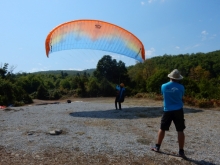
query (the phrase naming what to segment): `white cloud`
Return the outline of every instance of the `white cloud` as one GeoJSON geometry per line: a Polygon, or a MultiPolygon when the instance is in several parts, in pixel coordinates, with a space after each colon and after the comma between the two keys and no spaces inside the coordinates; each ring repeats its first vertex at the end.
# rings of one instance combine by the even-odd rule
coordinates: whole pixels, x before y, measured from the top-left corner
{"type": "Polygon", "coordinates": [[[147,50],[145,51],[146,57],[145,56],[146,59],[149,58],[156,56],[155,53],[154,55],[155,49],[154,48],[150,48],[150,50],[147,50]]]}
{"type": "Polygon", "coordinates": [[[205,30],[201,32],[203,36],[204,35],[208,35],[208,34],[205,30]]]}
{"type": "Polygon", "coordinates": [[[208,33],[208,32],[204,30],[204,31],[201,32],[202,36],[202,39],[203,41],[206,40],[208,33]]]}
{"type": "Polygon", "coordinates": [[[197,43],[197,44],[185,47],[185,49],[183,50],[188,51],[201,46],[201,44],[197,43]]]}
{"type": "Polygon", "coordinates": [[[213,39],[218,35],[214,34],[209,38],[211,39],[213,39]]]}
{"type": "MultiPolygon", "coordinates": [[[[152,3],[158,0],[148,0],[148,3],[152,3]]],[[[161,3],[162,1],[162,3],[166,1],[164,0],[160,0],[161,3]]]]}
{"type": "Polygon", "coordinates": [[[47,69],[37,68],[32,68],[32,69],[28,71],[30,73],[42,71],[47,71],[47,69]]]}
{"type": "Polygon", "coordinates": [[[199,45],[201,44],[197,44],[193,46],[193,48],[201,46],[199,45]]]}
{"type": "Polygon", "coordinates": [[[151,3],[156,0],[148,0],[148,3],[151,3]]]}
{"type": "Polygon", "coordinates": [[[141,1],[141,5],[145,5],[145,2],[141,1]]]}
{"type": "Polygon", "coordinates": [[[62,69],[65,70],[71,70],[69,71],[73,70],[82,71],[86,69],[78,68],[69,68],[67,69],[62,69]]]}
{"type": "Polygon", "coordinates": [[[50,67],[48,66],[43,66],[43,64],[41,63],[37,63],[38,66],[30,69],[28,72],[33,73],[33,72],[44,71],[50,70],[50,67]]]}
{"type": "Polygon", "coordinates": [[[180,49],[180,47],[178,46],[174,47],[177,49],[180,49]]]}

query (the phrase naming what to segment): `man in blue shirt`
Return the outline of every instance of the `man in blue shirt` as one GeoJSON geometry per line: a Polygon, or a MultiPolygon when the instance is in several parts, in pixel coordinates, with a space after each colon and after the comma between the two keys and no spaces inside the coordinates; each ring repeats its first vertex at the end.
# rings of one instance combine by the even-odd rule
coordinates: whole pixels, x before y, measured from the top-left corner
{"type": "Polygon", "coordinates": [[[184,90],[185,92],[184,86],[179,83],[179,82],[183,77],[176,68],[167,76],[170,78],[170,81],[166,83],[161,85],[161,90],[163,97],[163,103],[164,107],[163,114],[161,121],[160,129],[158,132],[158,137],[157,142],[155,146],[151,148],[152,151],[159,152],[161,144],[163,140],[165,135],[165,131],[168,131],[172,121],[174,122],[176,129],[178,133],[179,153],[179,156],[186,158],[184,151],[185,136],[183,131],[186,127],[185,126],[185,122],[183,108],[183,102],[184,90]]]}

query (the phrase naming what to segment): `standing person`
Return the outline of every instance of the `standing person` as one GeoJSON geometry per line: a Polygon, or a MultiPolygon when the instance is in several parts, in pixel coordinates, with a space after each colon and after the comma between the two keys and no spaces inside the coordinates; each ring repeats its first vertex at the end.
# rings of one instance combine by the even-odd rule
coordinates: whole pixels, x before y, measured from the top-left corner
{"type": "Polygon", "coordinates": [[[161,144],[165,136],[165,131],[168,131],[172,121],[174,122],[175,127],[178,134],[179,152],[179,156],[186,158],[184,151],[185,136],[183,131],[186,127],[185,126],[185,122],[183,108],[183,102],[184,90],[185,92],[184,86],[179,83],[179,81],[184,78],[183,77],[176,68],[167,76],[170,78],[170,81],[166,83],[161,85],[161,90],[163,97],[163,103],[164,107],[163,114],[161,120],[160,130],[158,132],[158,137],[157,142],[155,146],[151,148],[152,151],[159,152],[161,144]]]}
{"type": "Polygon", "coordinates": [[[115,106],[116,110],[118,109],[117,106],[117,102],[119,105],[119,110],[121,110],[121,103],[124,102],[125,92],[124,84],[122,82],[119,87],[119,85],[116,86],[116,91],[115,106]]]}

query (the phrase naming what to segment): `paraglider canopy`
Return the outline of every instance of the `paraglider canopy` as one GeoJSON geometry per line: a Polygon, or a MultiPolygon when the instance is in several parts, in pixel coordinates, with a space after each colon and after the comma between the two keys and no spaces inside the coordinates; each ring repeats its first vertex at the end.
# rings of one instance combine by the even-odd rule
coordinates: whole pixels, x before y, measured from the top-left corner
{"type": "Polygon", "coordinates": [[[45,42],[46,52],[47,58],[52,53],[58,51],[73,49],[90,49],[106,51],[116,53],[130,57],[138,61],[143,62],[145,59],[145,50],[143,45],[141,41],[134,35],[130,32],[116,25],[109,23],[97,20],[74,20],[76,21],[67,22],[60,25],[56,27],[48,34],[45,42]]]}

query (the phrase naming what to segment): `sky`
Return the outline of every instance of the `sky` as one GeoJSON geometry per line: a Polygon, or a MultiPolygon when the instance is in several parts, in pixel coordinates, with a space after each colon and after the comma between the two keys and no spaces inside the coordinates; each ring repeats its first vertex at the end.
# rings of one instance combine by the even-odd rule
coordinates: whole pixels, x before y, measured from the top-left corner
{"type": "Polygon", "coordinates": [[[9,65],[9,69],[13,70],[13,73],[19,73],[23,72],[30,73],[41,71],[56,70],[82,70],[96,68],[97,62],[105,55],[110,55],[114,59],[123,61],[126,66],[135,65],[137,60],[122,55],[92,50],[75,50],[61,51],[56,53],[52,53],[48,58],[45,51],[45,40],[48,34],[52,29],[61,24],[66,22],[83,19],[90,19],[99,20],[111,23],[121,27],[134,34],[144,44],[146,59],[157,56],[163,56],[164,54],[173,55],[202,52],[205,53],[220,50],[220,0],[107,0],[34,0],[0,0],[0,7],[1,22],[0,27],[0,68],[7,62],[9,65]]]}

